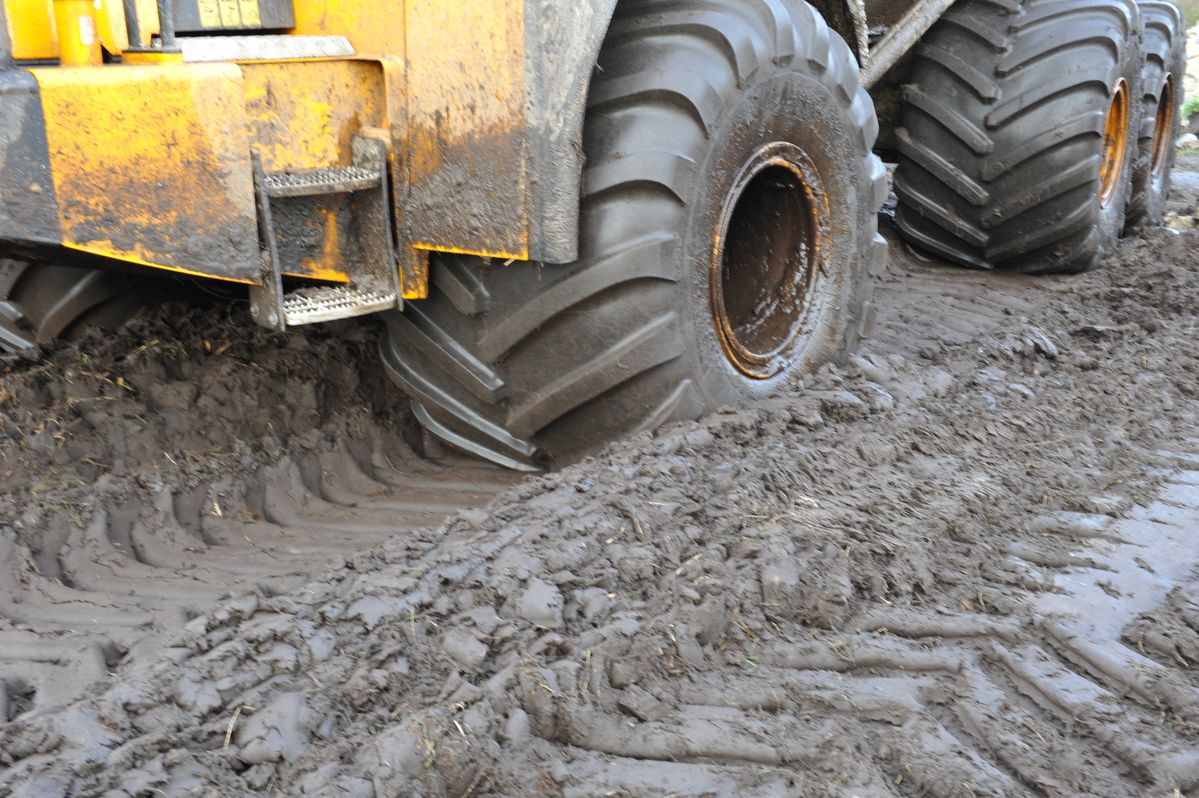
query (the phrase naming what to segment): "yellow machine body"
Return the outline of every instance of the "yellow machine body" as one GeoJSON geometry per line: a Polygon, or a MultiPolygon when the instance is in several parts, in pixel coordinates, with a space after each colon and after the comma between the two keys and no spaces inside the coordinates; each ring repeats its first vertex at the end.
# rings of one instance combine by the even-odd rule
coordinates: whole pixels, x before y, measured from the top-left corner
{"type": "MultiPolygon", "coordinates": [[[[50,246],[115,261],[249,284],[261,281],[261,209],[255,189],[255,157],[266,175],[350,166],[357,136],[386,142],[394,240],[405,299],[426,296],[428,253],[442,251],[514,260],[568,261],[576,256],[582,118],[590,72],[616,0],[462,2],[458,0],[298,0],[288,5],[292,28],[256,30],[270,0],[197,0],[194,18],[237,36],[180,36],[180,52],[164,51],[156,38],[162,26],[154,0],[138,0],[136,24],[130,27],[120,0],[4,0],[5,66],[0,64],[0,186],[0,239],[19,250],[50,246]],[[233,49],[215,58],[206,48],[225,40],[233,49]]],[[[281,222],[282,273],[334,283],[353,281],[356,249],[346,244],[354,202],[319,197],[281,222]]]]}

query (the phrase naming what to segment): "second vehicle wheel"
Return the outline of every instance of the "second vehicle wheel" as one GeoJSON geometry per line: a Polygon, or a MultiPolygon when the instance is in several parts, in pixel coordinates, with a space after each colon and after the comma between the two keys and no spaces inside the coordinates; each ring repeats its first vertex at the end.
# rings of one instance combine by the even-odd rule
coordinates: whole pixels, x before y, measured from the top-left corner
{"type": "Polygon", "coordinates": [[[1155,0],[1144,0],[1140,5],[1145,32],[1143,48],[1143,99],[1133,125],[1139,124],[1139,142],[1126,225],[1130,229],[1161,224],[1164,218],[1176,153],[1175,145],[1181,130],[1182,81],[1186,70],[1186,34],[1181,9],[1174,3],[1155,0]]]}
{"type": "Polygon", "coordinates": [[[38,352],[38,346],[59,338],[67,338],[89,326],[116,327],[128,320],[147,300],[138,285],[122,274],[109,270],[57,265],[34,265],[14,260],[0,260],[0,360],[30,356],[38,352]]]}
{"type": "Polygon", "coordinates": [[[886,196],[885,170],[872,151],[878,127],[871,99],[860,87],[854,55],[811,6],[797,0],[660,0],[622,3],[602,52],[589,100],[580,261],[567,265],[514,264],[440,255],[433,264],[430,298],[389,316],[381,352],[392,377],[412,395],[416,415],[427,431],[448,444],[514,468],[537,469],[564,464],[613,439],[770,394],[801,372],[848,354],[867,321],[871,270],[885,263],[885,245],[877,236],[877,212],[886,196]]]}
{"type": "Polygon", "coordinates": [[[898,131],[900,157],[895,179],[898,202],[896,222],[910,244],[964,265],[1037,273],[1086,271],[1114,249],[1123,230],[1134,165],[1141,93],[1140,20],[1135,0],[1026,0],[1010,3],[964,0],[949,10],[917,47],[901,127],[898,131]]]}

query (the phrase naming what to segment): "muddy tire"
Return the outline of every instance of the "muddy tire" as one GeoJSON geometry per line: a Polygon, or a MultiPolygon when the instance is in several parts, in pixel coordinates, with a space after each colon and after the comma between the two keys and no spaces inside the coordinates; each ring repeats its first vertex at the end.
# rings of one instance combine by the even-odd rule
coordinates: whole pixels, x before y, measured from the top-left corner
{"type": "Polygon", "coordinates": [[[1026,0],[1014,3],[966,0],[953,6],[916,49],[911,80],[906,90],[902,127],[898,131],[900,158],[896,174],[897,224],[911,245],[963,265],[1038,273],[1071,273],[1089,270],[1114,249],[1123,229],[1135,159],[1141,79],[1139,12],[1134,0],[1026,0]]]}
{"type": "Polygon", "coordinates": [[[61,338],[69,338],[89,326],[116,327],[130,318],[146,302],[146,297],[133,280],[118,272],[59,265],[31,265],[20,261],[0,260],[0,360],[34,356],[40,345],[61,338]]]}
{"type": "Polygon", "coordinates": [[[567,462],[613,439],[770,394],[800,372],[847,355],[855,346],[869,317],[870,271],[885,262],[885,247],[877,236],[877,211],[885,197],[885,171],[872,151],[878,127],[871,99],[859,85],[855,56],[812,7],[797,0],[666,0],[622,4],[603,50],[589,99],[580,260],[568,265],[517,265],[440,255],[432,265],[430,298],[390,317],[381,353],[392,377],[412,395],[417,418],[439,440],[509,467],[533,470],[567,462]]]}
{"type": "Polygon", "coordinates": [[[1142,99],[1137,157],[1133,174],[1132,193],[1127,213],[1126,228],[1134,229],[1161,224],[1164,218],[1170,187],[1170,181],[1176,158],[1176,143],[1181,133],[1182,82],[1186,69],[1186,34],[1181,10],[1175,3],[1146,0],[1139,4],[1145,30],[1142,64],[1142,99]]]}

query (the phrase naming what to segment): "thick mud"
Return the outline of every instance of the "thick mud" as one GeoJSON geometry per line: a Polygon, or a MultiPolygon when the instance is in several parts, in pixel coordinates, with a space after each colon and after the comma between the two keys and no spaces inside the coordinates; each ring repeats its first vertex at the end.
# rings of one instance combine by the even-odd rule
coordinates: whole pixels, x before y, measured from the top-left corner
{"type": "Polygon", "coordinates": [[[101,333],[50,352],[44,362],[7,369],[0,388],[0,722],[78,698],[113,669],[158,646],[159,632],[176,630],[223,598],[250,590],[266,596],[301,587],[311,576],[395,536],[437,525],[451,511],[484,503],[515,477],[471,463],[450,469],[416,457],[404,439],[410,423],[405,400],[381,377],[373,328],[358,324],[308,329],[283,338],[254,328],[244,308],[171,306],[152,311],[116,334],[101,333]]]}
{"type": "MultiPolygon", "coordinates": [[[[1102,271],[1076,278],[1039,279],[967,272],[920,261],[894,243],[874,337],[852,364],[817,375],[780,398],[625,441],[568,470],[501,489],[508,477],[492,470],[416,458],[403,404],[378,374],[370,325],[343,325],[280,338],[252,332],[241,314],[167,308],[117,335],[60,349],[45,363],[4,374],[0,558],[0,794],[24,795],[804,796],[1199,795],[1199,549],[1192,538],[1199,516],[1199,232],[1158,230],[1126,242],[1102,271]]],[[[1180,192],[1172,210],[1181,215],[1195,198],[1180,192]]]]}
{"type": "Polygon", "coordinates": [[[1199,229],[1199,151],[1182,151],[1178,157],[1178,166],[1182,170],[1177,176],[1171,199],[1171,206],[1165,220],[1166,224],[1178,230],[1199,229]]]}

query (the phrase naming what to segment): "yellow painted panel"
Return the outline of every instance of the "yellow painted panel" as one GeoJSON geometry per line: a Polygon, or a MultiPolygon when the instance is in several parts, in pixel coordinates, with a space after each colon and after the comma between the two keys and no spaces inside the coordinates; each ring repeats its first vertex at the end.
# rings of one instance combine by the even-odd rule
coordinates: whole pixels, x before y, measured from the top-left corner
{"type": "Polygon", "coordinates": [[[30,70],[40,84],[53,179],[59,205],[65,245],[111,258],[228,279],[252,279],[258,273],[256,211],[240,69],[232,64],[192,65],[181,66],[116,66],[88,69],[41,68],[30,70]]]}
{"type": "MultiPolygon", "coordinates": [[[[386,55],[403,57],[405,53],[405,32],[402,0],[295,0],[296,33],[312,35],[342,35],[347,37],[358,53],[368,55],[386,55]]],[[[447,2],[459,2],[499,4],[498,0],[447,0],[447,2]]],[[[438,38],[449,38],[458,33],[454,31],[441,31],[438,38]]]]}
{"type": "Polygon", "coordinates": [[[221,11],[221,5],[219,0],[198,0],[198,8],[200,23],[203,28],[218,28],[222,26],[221,11]]]}
{"type": "Polygon", "coordinates": [[[56,58],[58,54],[58,43],[53,14],[53,0],[6,0],[5,4],[9,33],[13,47],[14,57],[19,60],[56,58]]]}
{"type": "Polygon", "coordinates": [[[241,14],[238,0],[219,0],[218,4],[220,13],[221,24],[226,27],[239,27],[241,24],[241,14]]]}
{"type": "Polygon", "coordinates": [[[406,4],[410,93],[409,102],[414,120],[431,120],[441,116],[444,134],[453,140],[476,135],[488,130],[510,130],[522,123],[524,114],[524,25],[522,4],[507,2],[462,3],[457,0],[409,0],[406,4]]]}
{"type": "Polygon", "coordinates": [[[96,34],[96,10],[92,0],[55,0],[54,7],[56,27],[59,33],[59,56],[61,64],[65,66],[100,66],[103,62],[102,46],[96,34]]]}
{"type": "Polygon", "coordinates": [[[262,24],[259,0],[239,0],[240,13],[242,24],[246,26],[258,26],[262,24]]]}
{"type": "Polygon", "coordinates": [[[263,167],[268,171],[291,171],[352,164],[352,136],[363,128],[386,126],[383,71],[379,63],[363,60],[303,62],[243,63],[246,113],[252,141],[262,155],[263,167]]]}
{"type": "Polygon", "coordinates": [[[114,54],[120,54],[129,47],[128,32],[122,0],[102,0],[97,7],[97,30],[101,43],[108,52],[114,54]]]}
{"type": "MultiPolygon", "coordinates": [[[[58,38],[53,15],[53,0],[5,0],[9,32],[16,60],[57,58],[59,54],[58,38]]],[[[128,37],[122,0],[102,0],[96,6],[97,35],[106,50],[116,55],[128,48],[128,37]]],[[[157,23],[156,10],[153,18],[155,30],[157,23]]]]}
{"type": "MultiPolygon", "coordinates": [[[[245,105],[251,140],[261,155],[264,169],[269,172],[296,171],[352,164],[352,138],[366,128],[387,127],[385,71],[379,62],[364,60],[327,60],[323,61],[242,63],[245,86],[245,105]]],[[[340,202],[316,202],[316,215],[305,220],[303,229],[279,229],[279,235],[319,239],[323,243],[297,264],[300,270],[295,276],[345,282],[348,278],[338,223],[340,202]]],[[[286,226],[282,214],[276,215],[276,224],[286,226]]]]}
{"type": "Polygon", "coordinates": [[[527,153],[525,147],[525,31],[523,2],[459,2],[455,0],[406,0],[409,153],[410,175],[408,235],[423,247],[445,251],[505,253],[523,259],[528,253],[527,153]],[[471,219],[463,219],[464,208],[469,209],[471,219]]]}
{"type": "Polygon", "coordinates": [[[157,0],[135,0],[143,46],[148,46],[152,35],[160,33],[160,27],[157,9],[157,0]]]}

